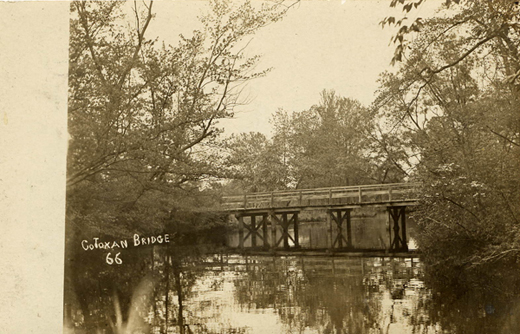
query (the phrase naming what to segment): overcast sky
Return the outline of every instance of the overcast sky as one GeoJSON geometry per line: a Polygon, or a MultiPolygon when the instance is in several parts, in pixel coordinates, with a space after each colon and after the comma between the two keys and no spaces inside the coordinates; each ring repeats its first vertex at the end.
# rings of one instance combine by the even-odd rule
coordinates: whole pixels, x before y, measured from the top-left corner
{"type": "MultiPolygon", "coordinates": [[[[324,89],[333,89],[342,96],[358,99],[363,105],[368,105],[374,100],[374,93],[378,87],[377,80],[379,74],[385,70],[391,70],[390,62],[393,54],[393,45],[388,45],[395,30],[387,28],[382,29],[379,23],[383,18],[389,15],[401,16],[401,10],[391,9],[388,0],[346,0],[340,1],[309,0],[302,1],[291,9],[283,20],[262,29],[253,38],[248,48],[248,53],[264,55],[257,69],[274,68],[267,76],[250,82],[243,95],[251,102],[238,108],[234,119],[221,122],[227,133],[238,132],[260,131],[268,135],[271,129],[269,122],[270,115],[280,107],[288,111],[301,111],[319,102],[319,94],[324,89]]],[[[148,36],[159,35],[160,39],[173,44],[176,40],[179,33],[184,33],[188,36],[191,31],[199,26],[196,16],[206,9],[205,1],[163,1],[154,3],[156,15],[148,36]]],[[[438,1],[431,0],[410,15],[411,20],[418,16],[425,17],[431,14],[438,1]]]]}

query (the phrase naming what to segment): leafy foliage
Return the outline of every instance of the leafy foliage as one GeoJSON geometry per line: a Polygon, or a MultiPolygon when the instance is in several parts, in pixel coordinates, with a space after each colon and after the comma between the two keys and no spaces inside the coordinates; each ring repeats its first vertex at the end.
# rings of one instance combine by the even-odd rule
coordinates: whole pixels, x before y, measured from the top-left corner
{"type": "Polygon", "coordinates": [[[153,17],[151,1],[143,10],[134,5],[135,25],[133,32],[122,24],[124,2],[75,2],[70,5],[73,16],[71,22],[69,124],[70,139],[68,167],[68,182],[69,212],[76,217],[91,217],[95,211],[97,221],[112,223],[131,210],[134,218],[147,203],[156,208],[145,214],[152,222],[165,215],[178,197],[178,189],[194,189],[198,182],[212,176],[220,176],[218,152],[215,148],[217,135],[221,132],[216,126],[218,119],[232,116],[233,107],[238,103],[239,85],[266,72],[252,72],[259,59],[257,56],[244,58],[242,39],[269,23],[280,19],[283,13],[278,6],[263,5],[258,11],[249,2],[234,8],[229,2],[214,2],[210,13],[201,18],[203,29],[195,32],[191,38],[182,37],[176,47],[156,46],[156,41],[145,38],[145,33],[153,17]]]}
{"type": "Polygon", "coordinates": [[[367,177],[370,173],[369,156],[369,141],[368,137],[374,125],[373,120],[373,115],[357,101],[338,96],[332,91],[322,91],[320,103],[307,110],[295,115],[293,122],[295,130],[293,141],[295,153],[295,168],[298,176],[297,183],[305,187],[315,187],[363,184],[374,182],[367,177]]]}
{"type": "MultiPolygon", "coordinates": [[[[201,235],[208,231],[216,238],[213,227],[222,225],[222,219],[199,211],[201,207],[211,207],[218,198],[205,188],[211,179],[223,176],[218,136],[221,132],[217,124],[219,119],[231,117],[235,106],[240,103],[240,87],[246,82],[268,72],[255,70],[260,58],[256,56],[245,57],[246,39],[263,27],[282,18],[288,7],[279,2],[268,4],[235,3],[224,1],[210,1],[209,12],[200,18],[201,28],[188,37],[180,36],[177,46],[167,46],[145,36],[153,20],[153,2],[77,1],[71,3],[68,126],[70,136],[67,166],[66,276],[68,301],[77,299],[85,319],[85,326],[92,332],[101,323],[90,311],[103,312],[110,318],[110,305],[115,299],[111,297],[113,286],[124,286],[122,294],[127,296],[153,265],[153,256],[146,261],[131,257],[120,271],[113,267],[106,268],[97,255],[86,255],[79,245],[81,240],[96,237],[109,240],[130,238],[136,233],[147,235],[176,230],[175,243],[196,245],[202,240],[193,240],[193,233],[201,235]]],[[[120,303],[125,307],[130,301],[123,298],[120,303]]],[[[177,267],[174,276],[183,276],[177,267]]]]}
{"type": "Polygon", "coordinates": [[[306,188],[391,182],[401,181],[404,174],[399,166],[389,161],[377,143],[375,114],[357,101],[339,96],[333,91],[322,91],[320,103],[307,110],[290,113],[282,109],[275,112],[272,117],[274,132],[271,139],[267,139],[264,135],[257,133],[242,134],[231,138],[228,145],[230,152],[228,163],[236,169],[233,178],[241,180],[246,185],[245,189],[251,191],[265,191],[290,188],[306,188]]]}
{"type": "Polygon", "coordinates": [[[279,160],[280,153],[278,148],[262,134],[257,132],[250,132],[231,136],[226,142],[226,147],[230,153],[226,163],[230,171],[229,177],[233,179],[232,182],[225,187],[226,191],[234,191],[239,192],[243,191],[250,192],[266,191],[285,188],[284,175],[287,171],[286,167],[281,160],[279,160]]]}
{"type": "Polygon", "coordinates": [[[423,229],[418,241],[432,272],[446,284],[453,286],[490,289],[495,293],[507,294],[506,286],[518,286],[510,276],[497,278],[494,283],[481,284],[491,280],[489,273],[496,272],[495,268],[506,268],[519,260],[520,175],[518,167],[520,160],[520,123],[518,86],[516,75],[520,64],[518,56],[518,11],[516,5],[507,1],[461,1],[443,17],[426,20],[415,40],[409,44],[409,49],[396,74],[384,74],[375,107],[386,121],[385,130],[387,138],[393,138],[405,147],[406,156],[401,157],[401,163],[415,166],[411,176],[423,183],[421,205],[415,215],[423,229]],[[444,266],[454,270],[440,270],[444,266]]]}

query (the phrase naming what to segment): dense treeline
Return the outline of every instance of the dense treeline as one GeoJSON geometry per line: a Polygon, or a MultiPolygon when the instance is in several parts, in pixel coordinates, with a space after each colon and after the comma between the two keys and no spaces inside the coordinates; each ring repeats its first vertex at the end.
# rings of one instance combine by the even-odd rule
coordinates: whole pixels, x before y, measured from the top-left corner
{"type": "Polygon", "coordinates": [[[228,139],[227,144],[230,153],[227,162],[234,180],[228,187],[240,191],[265,191],[285,189],[342,186],[378,183],[389,183],[402,181],[406,174],[402,167],[390,160],[385,147],[380,146],[377,138],[378,126],[375,112],[371,109],[363,106],[356,100],[339,96],[333,91],[323,90],[319,103],[301,112],[290,112],[280,109],[274,113],[271,120],[274,130],[271,139],[260,133],[251,132],[235,135],[228,139]]]}
{"type": "MultiPolygon", "coordinates": [[[[516,297],[520,291],[519,271],[520,251],[520,85],[518,81],[520,70],[520,46],[519,7],[514,1],[445,1],[438,17],[427,20],[418,19],[411,23],[390,18],[385,19],[385,23],[397,22],[399,30],[395,38],[397,45],[394,60],[400,61],[396,73],[382,75],[380,92],[374,104],[380,117],[386,122],[386,136],[405,148],[408,158],[403,161],[400,156],[392,159],[408,165],[411,159],[415,160],[414,178],[422,183],[420,208],[414,215],[421,228],[417,242],[426,263],[426,280],[437,296],[432,302],[442,306],[437,318],[445,328],[454,332],[466,332],[471,326],[453,326],[453,319],[464,317],[472,318],[489,316],[504,318],[518,311],[516,297]],[[465,308],[466,304],[475,304],[472,309],[465,308]]],[[[518,321],[504,323],[496,331],[511,334],[518,330],[518,321]]],[[[422,1],[399,1],[407,13],[419,5],[422,1]]]]}

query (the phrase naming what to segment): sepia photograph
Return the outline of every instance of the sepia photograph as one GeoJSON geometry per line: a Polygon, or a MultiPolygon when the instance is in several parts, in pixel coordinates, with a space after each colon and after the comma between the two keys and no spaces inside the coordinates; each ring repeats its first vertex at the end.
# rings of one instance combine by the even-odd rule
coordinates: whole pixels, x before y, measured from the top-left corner
{"type": "Polygon", "coordinates": [[[65,329],[74,333],[488,333],[512,333],[518,330],[517,314],[519,185],[518,50],[518,6],[512,1],[443,2],[401,1],[273,1],[263,2],[199,1],[72,2],[70,8],[68,126],[64,308],[65,329]]]}
{"type": "MultiPolygon", "coordinates": [[[[54,185],[63,193],[60,235],[54,234],[62,260],[55,278],[60,283],[60,323],[65,334],[341,334],[484,333],[511,334],[520,332],[520,4],[513,0],[145,0],[99,1],[67,1],[64,58],[60,62],[67,73],[56,90],[63,94],[63,131],[58,131],[64,154],[60,163],[64,182],[54,185]]],[[[8,264],[8,287],[21,283],[8,264]]]]}

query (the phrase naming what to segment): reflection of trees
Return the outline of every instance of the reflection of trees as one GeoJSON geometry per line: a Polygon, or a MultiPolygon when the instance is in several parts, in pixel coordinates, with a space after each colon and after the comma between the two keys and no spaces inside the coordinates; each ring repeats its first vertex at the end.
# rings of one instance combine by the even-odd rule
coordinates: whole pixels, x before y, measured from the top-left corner
{"type": "Polygon", "coordinates": [[[165,230],[170,231],[171,241],[167,246],[148,246],[130,247],[121,251],[121,257],[125,260],[119,265],[109,265],[105,263],[105,256],[108,250],[85,251],[71,245],[78,245],[83,238],[89,239],[93,236],[85,236],[78,232],[69,234],[65,278],[65,320],[80,333],[94,333],[101,330],[111,333],[119,333],[113,324],[120,322],[124,324],[134,323],[136,319],[131,319],[132,314],[142,322],[146,319],[150,326],[162,333],[166,333],[168,328],[177,327],[180,334],[189,333],[190,321],[186,317],[184,302],[189,297],[193,286],[202,273],[194,269],[204,256],[205,252],[213,250],[221,243],[226,230],[222,226],[222,217],[218,215],[177,211],[165,224],[165,230]],[[153,290],[146,294],[138,288],[146,276],[153,281],[153,290]],[[139,296],[139,306],[135,301],[136,292],[139,296]]]}
{"type": "MultiPolygon", "coordinates": [[[[81,265],[77,267],[76,275],[85,275],[80,279],[74,275],[74,285],[66,284],[69,288],[65,295],[65,302],[70,312],[66,316],[70,322],[77,322],[75,333],[121,333],[112,325],[118,323],[118,313],[122,316],[121,321],[124,326],[139,323],[139,327],[143,332],[188,334],[193,333],[214,333],[205,324],[191,314],[192,310],[184,303],[192,297],[194,286],[204,273],[199,267],[204,256],[199,246],[185,246],[139,248],[124,254],[125,263],[119,267],[111,267],[107,269],[100,266],[98,256],[81,257],[81,265]],[[153,289],[144,291],[139,287],[148,276],[153,283],[153,289]]],[[[245,333],[245,328],[224,328],[224,333],[245,333]]],[[[132,326],[134,330],[138,327],[132,326]]]]}
{"type": "MultiPolygon", "coordinates": [[[[117,286],[116,290],[123,311],[133,306],[131,297],[139,282],[147,274],[154,273],[155,283],[147,319],[155,333],[166,333],[167,327],[170,333],[246,333],[248,328],[232,328],[220,315],[221,299],[207,299],[206,291],[221,291],[225,281],[234,283],[235,299],[246,311],[254,312],[258,309],[270,309],[276,312],[288,333],[302,332],[310,328],[320,333],[387,333],[403,326],[411,333],[426,333],[441,329],[448,333],[496,333],[501,334],[518,333],[519,323],[518,287],[511,269],[494,268],[475,277],[460,268],[424,269],[408,260],[385,258],[356,259],[334,258],[312,258],[236,257],[231,262],[207,259],[200,245],[179,244],[166,248],[155,247],[153,258],[151,248],[142,248],[132,255],[136,262],[119,271],[100,270],[95,257],[85,259],[81,267],[87,275],[82,282],[83,293],[77,295],[78,309],[85,309],[81,304],[87,302],[83,332],[93,333],[100,328],[107,328],[110,334],[110,320],[117,321],[113,303],[113,287],[117,286]],[[424,270],[428,290],[423,283],[424,270]],[[99,280],[94,274],[102,276],[99,280]]],[[[122,320],[126,323],[130,313],[125,313],[122,320]]],[[[125,261],[129,259],[125,252],[125,261]]]]}
{"type": "Polygon", "coordinates": [[[422,269],[419,263],[410,259],[390,258],[330,258],[276,259],[274,258],[250,258],[243,277],[235,281],[237,301],[246,308],[274,308],[285,325],[289,328],[289,332],[300,332],[309,327],[320,333],[388,333],[395,326],[405,326],[412,333],[427,332],[436,326],[439,320],[432,320],[427,309],[431,295],[420,279],[422,269]]]}
{"type": "Polygon", "coordinates": [[[365,300],[364,290],[362,284],[362,277],[357,276],[335,277],[320,278],[319,276],[309,277],[309,290],[314,292],[304,296],[303,304],[313,313],[316,320],[323,319],[321,323],[315,323],[322,328],[322,333],[349,333],[362,332],[367,328],[371,328],[368,316],[367,318],[369,305],[365,300]],[[328,315],[328,318],[319,316],[320,311],[328,315]]]}
{"type": "Polygon", "coordinates": [[[372,296],[369,288],[364,286],[365,276],[363,270],[362,259],[339,259],[327,258],[318,260],[308,258],[299,260],[293,259],[252,260],[246,268],[247,275],[242,279],[236,280],[236,297],[239,303],[248,308],[274,308],[282,320],[291,330],[300,331],[307,327],[315,328],[321,333],[363,333],[378,326],[380,309],[379,300],[376,296],[372,296]]]}
{"type": "Polygon", "coordinates": [[[440,323],[442,327],[451,333],[488,333],[507,334],[520,332],[520,283],[518,277],[520,277],[520,269],[515,262],[507,264],[491,265],[475,270],[471,268],[443,266],[427,266],[425,270],[425,280],[432,290],[432,299],[428,301],[426,308],[433,323],[440,323]]]}
{"type": "MultiPolygon", "coordinates": [[[[151,259],[149,249],[125,249],[123,264],[116,266],[110,266],[105,263],[105,256],[108,251],[96,250],[87,252],[77,248],[71,247],[66,254],[64,301],[66,323],[76,323],[87,333],[92,333],[101,328],[111,329],[111,324],[116,322],[118,310],[129,310],[132,294],[139,284],[150,272],[151,259]],[[116,308],[115,303],[119,304],[116,308]]],[[[123,318],[124,323],[128,321],[128,313],[124,311],[123,318]]]]}

